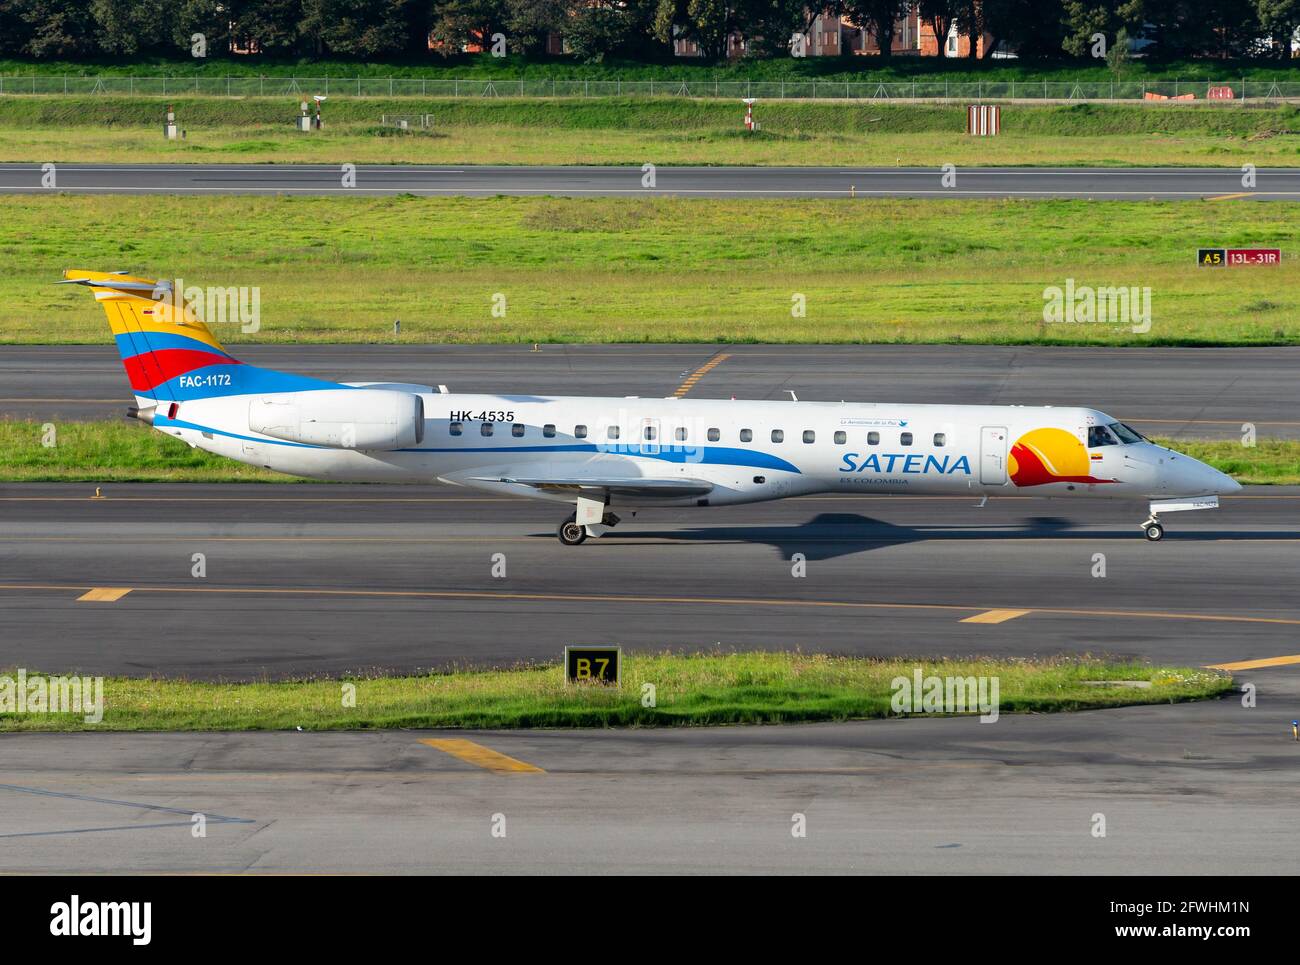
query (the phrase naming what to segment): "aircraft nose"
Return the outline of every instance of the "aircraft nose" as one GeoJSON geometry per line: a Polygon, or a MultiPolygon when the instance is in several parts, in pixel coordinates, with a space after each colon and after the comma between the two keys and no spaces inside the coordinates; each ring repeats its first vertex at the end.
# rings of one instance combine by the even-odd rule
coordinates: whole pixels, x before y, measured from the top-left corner
{"type": "Polygon", "coordinates": [[[1230,476],[1221,472],[1216,471],[1219,480],[1219,484],[1215,491],[1221,495],[1225,495],[1235,493],[1243,489],[1242,485],[1230,476]]]}
{"type": "Polygon", "coordinates": [[[1230,476],[1204,463],[1196,462],[1196,475],[1198,486],[1207,494],[1227,495],[1240,491],[1243,486],[1230,476]]]}

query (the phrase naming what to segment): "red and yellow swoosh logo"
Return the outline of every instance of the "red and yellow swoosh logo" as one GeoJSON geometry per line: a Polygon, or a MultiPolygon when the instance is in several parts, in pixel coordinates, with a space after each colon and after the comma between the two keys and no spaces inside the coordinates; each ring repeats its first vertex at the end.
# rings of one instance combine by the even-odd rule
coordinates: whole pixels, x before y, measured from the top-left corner
{"type": "Polygon", "coordinates": [[[1093,484],[1114,483],[1118,480],[1098,478],[1092,475],[1088,450],[1074,434],[1059,428],[1041,428],[1030,431],[1019,438],[1011,449],[1008,467],[1009,477],[1018,488],[1058,482],[1093,484]]]}

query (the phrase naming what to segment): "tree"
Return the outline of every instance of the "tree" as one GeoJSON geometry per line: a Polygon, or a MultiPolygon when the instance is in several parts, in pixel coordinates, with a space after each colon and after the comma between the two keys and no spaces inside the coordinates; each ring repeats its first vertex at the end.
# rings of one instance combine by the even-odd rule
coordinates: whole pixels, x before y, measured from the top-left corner
{"type": "Polygon", "coordinates": [[[1276,55],[1284,59],[1289,59],[1291,55],[1291,43],[1300,22],[1300,0],[1256,0],[1256,12],[1262,30],[1269,35],[1273,43],[1276,55]]]}
{"type": "Polygon", "coordinates": [[[657,54],[663,50],[652,50],[654,21],[659,0],[629,0],[617,5],[612,4],[592,5],[579,1],[573,10],[563,31],[565,42],[570,51],[581,60],[590,63],[600,62],[607,56],[633,57],[657,54]]]}
{"type": "Polygon", "coordinates": [[[567,25],[570,3],[565,0],[505,0],[505,31],[511,49],[521,53],[536,54],[545,52],[549,34],[563,32],[567,25]]]}
{"type": "Polygon", "coordinates": [[[660,0],[654,21],[654,31],[657,38],[669,45],[678,39],[693,40],[698,44],[705,57],[717,60],[726,56],[728,38],[740,25],[737,6],[725,0],[660,0]]]}
{"type": "Polygon", "coordinates": [[[918,5],[920,17],[931,26],[939,46],[939,55],[943,57],[948,35],[959,14],[962,5],[961,0],[922,0],[918,5]]]}
{"type": "Polygon", "coordinates": [[[856,24],[874,37],[882,59],[891,56],[893,39],[897,21],[907,16],[912,5],[911,0],[846,0],[844,7],[845,13],[856,24]]]}
{"type": "Polygon", "coordinates": [[[72,58],[94,54],[97,50],[94,22],[83,0],[14,0],[4,19],[4,29],[0,34],[9,34],[11,17],[15,25],[13,30],[20,43],[19,52],[32,57],[61,58],[72,58]]]}
{"type": "Polygon", "coordinates": [[[459,53],[466,44],[477,43],[488,46],[492,34],[503,28],[506,15],[504,0],[441,0],[435,4],[431,25],[431,34],[440,44],[440,49],[444,56],[459,53]]]}

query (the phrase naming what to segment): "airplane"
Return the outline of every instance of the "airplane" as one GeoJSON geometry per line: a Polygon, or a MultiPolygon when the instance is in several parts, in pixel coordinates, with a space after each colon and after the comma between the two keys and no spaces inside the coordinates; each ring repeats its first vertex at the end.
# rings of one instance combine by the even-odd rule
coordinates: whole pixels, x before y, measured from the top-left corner
{"type": "Polygon", "coordinates": [[[549,500],[573,507],[556,532],[563,545],[577,545],[618,525],[618,514],[647,507],[724,506],[827,492],[932,495],[968,494],[982,498],[1012,494],[1147,501],[1150,514],[1140,527],[1150,542],[1164,537],[1160,513],[1218,508],[1218,497],[1242,489],[1231,477],[1185,454],[1154,444],[1128,426],[1096,409],[1072,406],[966,405],[572,397],[524,394],[456,394],[443,387],[387,382],[336,382],[258,367],[234,359],[169,282],[117,273],[67,270],[61,283],[88,286],[103,306],[137,402],[127,414],[191,445],[241,462],[300,477],[357,482],[445,483],[493,493],[549,500]]]}

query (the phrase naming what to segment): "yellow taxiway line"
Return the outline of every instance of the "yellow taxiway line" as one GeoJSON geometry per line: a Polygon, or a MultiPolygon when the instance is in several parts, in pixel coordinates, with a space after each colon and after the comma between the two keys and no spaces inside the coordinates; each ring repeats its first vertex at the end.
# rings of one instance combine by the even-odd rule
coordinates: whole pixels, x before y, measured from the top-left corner
{"type": "Polygon", "coordinates": [[[1030,610],[1016,609],[993,609],[964,619],[958,622],[977,624],[1000,624],[1032,612],[1030,610]]]}
{"type": "Polygon", "coordinates": [[[1282,666],[1300,664],[1300,655],[1289,655],[1262,659],[1207,665],[1208,669],[1214,669],[1230,671],[1258,669],[1268,667],[1282,666]]]}
{"type": "Polygon", "coordinates": [[[116,602],[131,592],[131,588],[111,587],[91,588],[82,596],[78,597],[77,602],[116,602]]]}
{"type": "Polygon", "coordinates": [[[420,739],[420,743],[436,748],[461,760],[495,773],[545,773],[543,769],[500,753],[477,743],[463,739],[420,739]]]}
{"type": "MultiPolygon", "coordinates": [[[[218,595],[330,597],[347,598],[492,600],[506,602],[619,603],[713,606],[863,610],[915,610],[942,613],[986,613],[990,607],[964,604],[930,603],[893,603],[847,600],[611,594],[541,593],[458,590],[395,590],[294,587],[196,586],[152,586],[132,586],[135,593],[213,594],[218,595]]],[[[1286,626],[1300,626],[1300,618],[1186,612],[1042,607],[1002,608],[1021,609],[1027,614],[1110,618],[1149,619],[1286,626]]],[[[96,588],[81,584],[34,584],[0,583],[0,591],[22,592],[41,591],[85,592],[96,588]]]]}
{"type": "Polygon", "coordinates": [[[710,371],[731,357],[729,353],[722,353],[715,356],[691,374],[677,389],[674,393],[674,398],[682,398],[694,387],[696,383],[710,371]]]}

